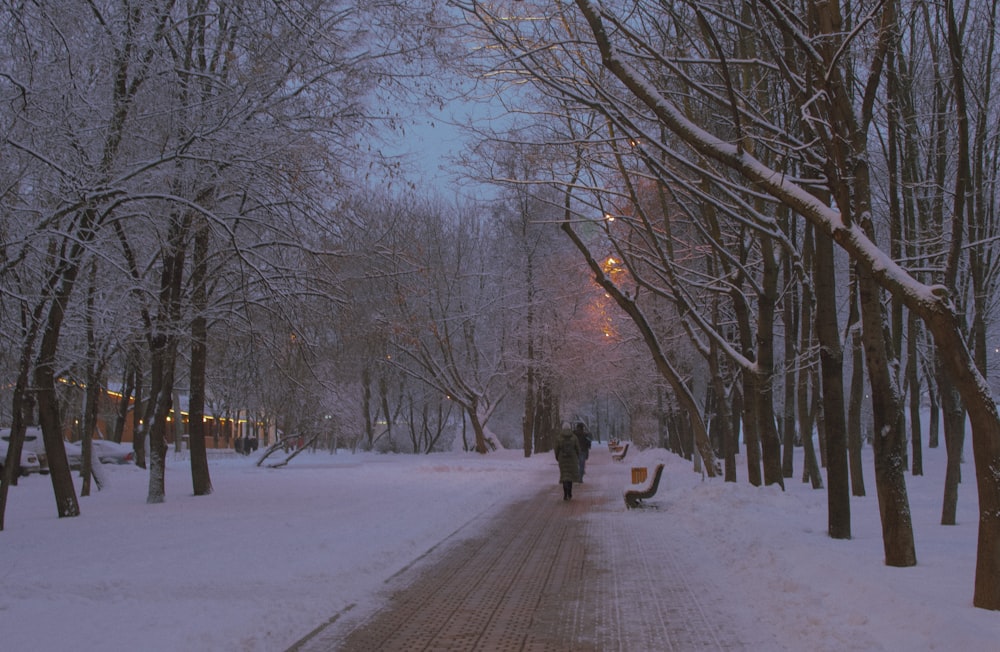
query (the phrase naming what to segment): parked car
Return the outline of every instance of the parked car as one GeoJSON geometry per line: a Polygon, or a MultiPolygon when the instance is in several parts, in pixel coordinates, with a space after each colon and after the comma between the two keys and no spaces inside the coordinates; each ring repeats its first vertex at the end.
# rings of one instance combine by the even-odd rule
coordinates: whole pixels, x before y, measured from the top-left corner
{"type": "Polygon", "coordinates": [[[92,442],[92,453],[101,463],[108,464],[128,464],[133,462],[134,456],[134,451],[131,444],[123,444],[101,439],[94,439],[92,442]]]}
{"type": "MultiPolygon", "coordinates": [[[[92,459],[104,464],[128,464],[132,462],[134,457],[134,452],[130,444],[122,444],[100,439],[94,439],[91,443],[92,447],[91,451],[92,459]]],[[[71,470],[79,470],[82,466],[82,442],[64,442],[68,460],[71,470]]]]}
{"type": "MultiPolygon", "coordinates": [[[[127,464],[133,462],[134,454],[131,444],[121,444],[101,439],[93,439],[92,444],[92,459],[107,464],[127,464]]],[[[23,451],[33,456],[32,463],[26,467],[29,473],[49,474],[49,467],[44,447],[41,430],[37,427],[29,427],[26,431],[23,451]]],[[[82,448],[80,442],[67,442],[63,441],[70,469],[79,470],[82,466],[82,448]]],[[[0,429],[0,441],[4,442],[3,453],[6,457],[6,447],[10,434],[10,429],[0,429]]],[[[24,468],[26,460],[22,453],[22,465],[24,468]]]]}
{"type": "MultiPolygon", "coordinates": [[[[36,456],[39,469],[37,472],[43,474],[49,474],[49,466],[40,427],[34,426],[26,428],[23,446],[23,450],[30,452],[36,456]]],[[[7,444],[10,438],[10,428],[0,429],[0,440],[7,444]]]]}
{"type": "MultiPolygon", "coordinates": [[[[26,476],[35,473],[43,473],[37,454],[23,446],[20,457],[19,471],[19,475],[26,476]]],[[[3,469],[7,456],[9,444],[9,430],[6,436],[0,438],[0,473],[3,473],[3,469]]]]}

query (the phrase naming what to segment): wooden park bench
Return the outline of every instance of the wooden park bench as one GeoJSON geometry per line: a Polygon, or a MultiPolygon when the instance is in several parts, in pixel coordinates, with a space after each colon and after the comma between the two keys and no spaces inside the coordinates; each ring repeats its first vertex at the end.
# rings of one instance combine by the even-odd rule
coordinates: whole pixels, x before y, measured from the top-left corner
{"type": "Polygon", "coordinates": [[[630,445],[626,443],[620,452],[611,454],[613,461],[619,462],[623,461],[627,453],[630,445]]]}
{"type": "Polygon", "coordinates": [[[652,481],[649,486],[644,489],[638,490],[627,490],[624,495],[625,504],[628,509],[632,509],[640,507],[643,500],[649,499],[656,494],[664,466],[665,465],[661,463],[656,467],[652,481]]]}

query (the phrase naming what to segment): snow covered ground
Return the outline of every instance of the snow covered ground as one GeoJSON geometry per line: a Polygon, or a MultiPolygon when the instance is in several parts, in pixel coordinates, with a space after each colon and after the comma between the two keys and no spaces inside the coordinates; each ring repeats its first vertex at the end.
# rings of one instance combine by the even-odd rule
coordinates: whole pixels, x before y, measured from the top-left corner
{"type": "MultiPolygon", "coordinates": [[[[146,472],[132,466],[103,466],[108,481],[105,489],[81,500],[81,517],[57,519],[48,477],[30,476],[11,490],[5,531],[0,532],[0,641],[4,650],[201,651],[273,651],[286,649],[317,626],[346,609],[375,609],[385,581],[446,538],[469,535],[477,516],[550,485],[553,501],[562,499],[550,454],[525,459],[518,450],[486,454],[443,453],[428,456],[327,453],[301,455],[284,469],[256,468],[254,456],[212,460],[213,495],[193,498],[185,460],[169,461],[166,504],[146,505],[146,472]]],[[[698,571],[727,590],[742,622],[755,622],[760,629],[751,639],[779,641],[787,650],[983,650],[1000,648],[1000,613],[972,608],[977,506],[970,452],[964,465],[957,527],[939,526],[945,451],[925,451],[926,476],[908,479],[919,565],[910,569],[885,568],[869,450],[865,471],[869,496],[852,500],[853,540],[835,542],[826,536],[826,495],[794,479],[781,489],[748,487],[742,465],[738,485],[702,479],[688,463],[661,450],[631,451],[621,470],[623,490],[630,485],[629,466],[668,464],[654,510],[594,515],[621,520],[621,527],[642,528],[652,537],[681,537],[684,547],[696,546],[711,563],[698,571]]]]}

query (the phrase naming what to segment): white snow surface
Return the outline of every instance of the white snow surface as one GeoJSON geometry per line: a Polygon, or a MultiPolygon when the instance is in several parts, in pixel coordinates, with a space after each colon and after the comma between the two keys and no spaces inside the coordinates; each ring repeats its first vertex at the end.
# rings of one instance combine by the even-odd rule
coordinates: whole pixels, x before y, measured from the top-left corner
{"type": "MultiPolygon", "coordinates": [[[[303,453],[283,469],[257,468],[256,457],[228,456],[211,460],[212,495],[192,497],[188,462],[170,455],[165,504],[146,505],[147,472],[133,466],[104,466],[106,488],[81,499],[80,517],[57,519],[49,478],[32,475],[11,488],[5,531],[0,532],[0,648],[9,651],[282,651],[337,614],[373,611],[384,601],[385,581],[446,540],[475,534],[477,517],[550,486],[552,500],[562,500],[554,461],[549,453],[525,458],[518,450],[476,453],[402,454],[303,453]]],[[[946,452],[943,448],[924,450],[925,476],[907,478],[919,564],[911,568],[885,567],[870,451],[866,451],[866,497],[851,498],[853,540],[831,540],[827,535],[826,494],[800,482],[801,459],[785,488],[749,486],[741,459],[739,484],[701,478],[687,461],[659,449],[632,452],[621,467],[621,490],[631,487],[630,467],[666,463],[666,470],[653,510],[603,512],[593,517],[619,520],[618,528],[642,528],[647,535],[700,554],[689,581],[725,591],[720,602],[733,612],[733,623],[754,623],[744,639],[787,650],[986,650],[1000,647],[1000,614],[972,607],[977,531],[977,507],[971,451],[967,451],[956,526],[939,526],[946,452]]],[[[609,540],[590,542],[598,550],[615,545],[613,528],[601,528],[609,540]]],[[[615,573],[648,573],[648,559],[615,573]]]]}

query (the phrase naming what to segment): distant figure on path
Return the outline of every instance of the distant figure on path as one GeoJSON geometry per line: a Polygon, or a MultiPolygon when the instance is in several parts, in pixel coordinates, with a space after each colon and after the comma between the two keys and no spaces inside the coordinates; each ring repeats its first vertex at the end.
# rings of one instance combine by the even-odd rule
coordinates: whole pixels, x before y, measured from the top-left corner
{"type": "Polygon", "coordinates": [[[560,481],[563,487],[564,495],[564,500],[570,500],[572,496],[572,483],[580,481],[580,448],[577,438],[567,425],[561,429],[558,435],[554,449],[560,472],[560,481]]]}
{"type": "Polygon", "coordinates": [[[586,462],[589,457],[589,453],[591,448],[592,439],[583,422],[578,422],[575,429],[575,433],[579,446],[579,482],[583,482],[586,462]]]}

